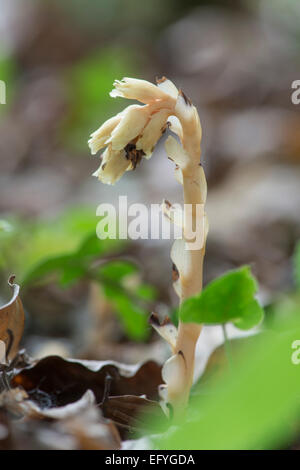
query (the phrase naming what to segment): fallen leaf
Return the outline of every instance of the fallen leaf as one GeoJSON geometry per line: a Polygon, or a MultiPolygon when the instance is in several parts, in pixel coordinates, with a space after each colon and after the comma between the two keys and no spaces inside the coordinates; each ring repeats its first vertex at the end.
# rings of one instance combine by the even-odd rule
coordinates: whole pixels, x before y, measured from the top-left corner
{"type": "MultiPolygon", "coordinates": [[[[0,432],[1,430],[1,410],[4,410],[16,418],[24,418],[15,420],[11,423],[15,429],[16,433],[20,441],[26,440],[26,434],[30,435],[29,442],[22,442],[21,446],[34,449],[38,448],[42,445],[52,449],[62,449],[66,447],[70,449],[83,450],[113,450],[121,448],[120,436],[114,422],[104,418],[99,407],[96,406],[95,396],[91,390],[87,390],[83,396],[77,401],[62,407],[43,409],[35,402],[31,400],[25,390],[18,388],[3,392],[0,396],[0,432]]],[[[7,435],[10,424],[7,420],[7,435]]],[[[1,432],[0,434],[0,449],[1,447],[1,432]]]]}
{"type": "Polygon", "coordinates": [[[35,363],[34,365],[24,369],[15,375],[10,382],[12,387],[23,387],[33,401],[37,402],[41,408],[48,408],[67,405],[80,399],[87,390],[92,390],[96,398],[97,403],[101,403],[105,396],[105,386],[107,377],[111,377],[109,396],[124,395],[134,395],[139,396],[145,394],[149,400],[158,400],[158,387],[162,382],[160,365],[151,360],[136,366],[128,366],[113,362],[65,360],[58,356],[48,356],[35,363]]]}
{"type": "Polygon", "coordinates": [[[6,352],[5,353],[6,359],[11,360],[16,356],[23,333],[24,327],[24,312],[21,300],[19,297],[19,291],[20,289],[18,285],[14,283],[14,276],[10,276],[8,283],[13,292],[11,300],[5,305],[0,308],[0,340],[5,343],[6,352]]]}
{"type": "Polygon", "coordinates": [[[107,398],[101,406],[104,416],[112,420],[119,430],[122,437],[127,436],[128,433],[145,433],[154,432],[155,430],[151,424],[155,423],[156,421],[161,423],[164,419],[166,427],[169,425],[169,421],[163,412],[161,406],[156,402],[141,396],[124,395],[122,396],[112,396],[107,398]]]}

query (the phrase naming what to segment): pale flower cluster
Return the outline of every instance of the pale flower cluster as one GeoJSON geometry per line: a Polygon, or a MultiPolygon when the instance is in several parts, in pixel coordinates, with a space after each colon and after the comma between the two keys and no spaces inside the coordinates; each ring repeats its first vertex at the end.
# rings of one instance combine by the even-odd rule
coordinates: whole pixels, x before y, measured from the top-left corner
{"type": "MultiPolygon", "coordinates": [[[[125,171],[134,169],[143,157],[150,158],[155,146],[168,125],[181,137],[182,133],[182,128],[176,116],[176,109],[184,100],[182,95],[171,81],[165,78],[158,81],[157,86],[144,80],[125,78],[120,81],[115,81],[113,91],[109,94],[113,97],[121,97],[140,101],[143,105],[131,105],[127,107],[120,113],[105,122],[101,127],[91,134],[89,142],[91,153],[95,154],[104,148],[101,165],[94,174],[104,183],[113,184],[121,178],[125,171]]],[[[178,158],[178,164],[182,165],[182,149],[177,148],[179,145],[175,139],[169,138],[167,144],[167,149],[172,153],[174,161],[178,158]]]]}

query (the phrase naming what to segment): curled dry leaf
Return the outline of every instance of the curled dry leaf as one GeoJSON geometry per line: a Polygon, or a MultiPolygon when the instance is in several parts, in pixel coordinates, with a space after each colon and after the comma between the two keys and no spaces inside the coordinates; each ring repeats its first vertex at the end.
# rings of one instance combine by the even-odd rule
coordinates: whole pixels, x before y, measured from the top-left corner
{"type": "Polygon", "coordinates": [[[46,446],[47,448],[58,449],[64,448],[84,450],[112,450],[121,448],[121,442],[119,433],[115,425],[111,421],[104,418],[100,410],[96,405],[95,397],[92,391],[87,390],[83,396],[77,401],[62,407],[43,409],[35,402],[29,399],[28,394],[22,389],[17,388],[3,392],[0,396],[0,406],[12,415],[16,417],[23,417],[23,421],[18,420],[12,423],[15,433],[21,441],[24,439],[24,432],[28,431],[31,436],[31,440],[25,444],[25,448],[38,448],[46,446]]]}
{"type": "Polygon", "coordinates": [[[122,437],[127,436],[127,433],[144,433],[155,432],[155,421],[160,423],[165,422],[166,428],[169,424],[169,422],[162,410],[161,406],[156,402],[141,396],[124,395],[122,396],[109,396],[101,405],[104,416],[112,420],[119,430],[122,437]]]}
{"type": "Polygon", "coordinates": [[[116,363],[66,360],[56,356],[49,356],[22,370],[15,375],[11,381],[12,391],[2,395],[5,399],[5,406],[16,415],[23,414],[35,419],[63,419],[77,414],[87,404],[87,400],[92,398],[101,410],[104,417],[109,419],[116,426],[123,437],[133,432],[151,430],[145,416],[150,415],[156,415],[162,421],[164,415],[158,403],[154,400],[158,400],[158,387],[162,380],[161,373],[161,366],[151,360],[136,366],[127,366],[116,363]]]}
{"type": "Polygon", "coordinates": [[[115,363],[92,361],[80,361],[66,360],[56,356],[49,356],[39,361],[32,366],[23,370],[14,376],[11,382],[11,387],[22,387],[33,401],[37,402],[41,408],[49,408],[59,406],[64,406],[80,399],[87,390],[92,390],[96,398],[96,403],[101,403],[107,394],[105,390],[107,377],[111,377],[109,393],[110,396],[123,395],[140,395],[144,394],[150,399],[155,401],[158,397],[158,386],[161,382],[161,366],[153,361],[149,361],[137,366],[127,366],[115,363]]]}
{"type": "Polygon", "coordinates": [[[10,276],[8,283],[13,292],[11,300],[5,305],[0,308],[0,339],[5,345],[6,350],[5,355],[6,360],[12,360],[16,355],[18,351],[20,341],[22,337],[24,328],[24,312],[22,303],[19,297],[19,291],[20,289],[18,285],[14,283],[14,276],[10,276]]]}
{"type": "MultiPolygon", "coordinates": [[[[81,411],[79,415],[75,414],[71,417],[63,421],[63,423],[59,423],[59,428],[62,428],[62,431],[70,434],[76,441],[76,448],[82,450],[113,450],[120,449],[121,445],[120,435],[115,425],[112,421],[103,418],[100,410],[94,404],[81,411]]],[[[89,393],[93,395],[91,391],[87,391],[85,395],[89,393]]]]}

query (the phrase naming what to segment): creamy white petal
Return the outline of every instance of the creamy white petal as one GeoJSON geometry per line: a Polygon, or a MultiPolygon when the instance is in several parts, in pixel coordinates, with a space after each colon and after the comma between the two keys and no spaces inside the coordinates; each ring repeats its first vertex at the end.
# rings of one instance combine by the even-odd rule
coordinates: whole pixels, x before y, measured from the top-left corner
{"type": "Polygon", "coordinates": [[[123,149],[126,145],[138,136],[143,130],[147,123],[149,119],[149,110],[147,106],[131,105],[126,108],[123,112],[121,121],[115,128],[111,134],[111,136],[106,142],[106,144],[111,143],[113,150],[119,150],[123,149]]]}
{"type": "Polygon", "coordinates": [[[178,90],[172,81],[164,77],[164,78],[158,81],[157,86],[161,90],[172,97],[173,98],[177,99],[178,95],[178,90]]]}
{"type": "Polygon", "coordinates": [[[142,135],[138,140],[136,144],[136,148],[144,151],[146,156],[146,157],[150,157],[157,142],[161,136],[165,128],[169,113],[169,111],[165,109],[161,109],[161,110],[152,115],[149,122],[144,129],[142,135]]]}
{"type": "Polygon", "coordinates": [[[91,135],[91,137],[88,142],[90,148],[93,155],[95,154],[102,148],[106,145],[105,143],[110,137],[111,133],[120,122],[121,120],[121,114],[119,114],[109,119],[95,131],[91,135]]]}
{"type": "Polygon", "coordinates": [[[173,287],[175,292],[180,299],[181,297],[181,293],[182,291],[180,279],[176,280],[178,281],[173,282],[173,287]]]}
{"type": "Polygon", "coordinates": [[[176,134],[180,139],[182,139],[183,133],[182,126],[179,120],[176,116],[169,116],[168,121],[168,122],[170,126],[170,130],[176,134]]]}
{"type": "Polygon", "coordinates": [[[184,278],[190,270],[191,263],[190,258],[191,254],[188,250],[184,249],[186,248],[186,243],[184,239],[177,239],[173,244],[171,251],[171,258],[178,271],[180,280],[182,282],[184,278]]]}
{"type": "Polygon", "coordinates": [[[180,144],[173,136],[169,136],[166,141],[165,144],[165,148],[168,155],[170,159],[174,161],[181,169],[185,168],[189,160],[189,157],[183,148],[180,144]]]}
{"type": "Polygon", "coordinates": [[[177,166],[174,171],[175,178],[178,183],[182,185],[183,185],[183,177],[181,169],[177,166]]]}
{"type": "Polygon", "coordinates": [[[167,99],[169,96],[153,84],[149,82],[144,80],[136,79],[126,77],[121,80],[122,81],[116,80],[114,84],[115,89],[110,92],[110,97],[120,97],[137,100],[143,103],[150,103],[156,100],[160,100],[167,99]]]}
{"type": "Polygon", "coordinates": [[[162,206],[162,210],[165,215],[177,226],[182,228],[183,226],[184,214],[182,210],[182,207],[178,204],[173,204],[175,205],[170,204],[168,200],[163,200],[162,206]]]}
{"type": "Polygon", "coordinates": [[[192,104],[184,94],[182,91],[180,91],[177,100],[175,108],[176,115],[179,116],[183,117],[187,121],[191,120],[195,118],[195,114],[194,107],[192,104]]]}
{"type": "Polygon", "coordinates": [[[121,151],[113,151],[109,146],[105,151],[103,155],[103,159],[102,163],[100,167],[95,174],[101,182],[108,184],[114,184],[121,178],[125,171],[131,167],[131,162],[128,161],[123,150],[121,151]]]}
{"type": "Polygon", "coordinates": [[[178,353],[170,357],[165,363],[162,369],[162,377],[164,381],[167,385],[168,395],[167,400],[172,402],[173,397],[178,398],[178,393],[180,388],[185,389],[185,383],[178,383],[178,378],[184,378],[186,369],[185,360],[182,354],[178,353]]]}
{"type": "Polygon", "coordinates": [[[149,319],[151,325],[160,335],[163,338],[168,342],[171,347],[173,352],[175,350],[177,338],[177,334],[178,334],[176,326],[172,323],[168,317],[161,322],[159,321],[158,317],[154,312],[149,319]]]}

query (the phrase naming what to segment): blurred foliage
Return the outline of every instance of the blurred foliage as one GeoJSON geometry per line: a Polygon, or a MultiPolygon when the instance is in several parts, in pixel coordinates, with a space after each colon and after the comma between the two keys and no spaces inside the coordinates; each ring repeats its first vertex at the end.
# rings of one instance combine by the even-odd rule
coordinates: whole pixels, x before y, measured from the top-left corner
{"type": "Polygon", "coordinates": [[[149,313],[146,309],[139,305],[138,302],[127,293],[122,286],[112,285],[104,281],[103,280],[104,288],[103,290],[106,297],[112,304],[115,308],[121,322],[128,335],[131,339],[143,341],[149,336],[149,327],[147,318],[149,313]]]}
{"type": "Polygon", "coordinates": [[[69,254],[77,248],[88,235],[95,232],[95,224],[96,218],[90,209],[78,208],[65,210],[60,216],[50,217],[45,220],[41,219],[30,220],[16,217],[7,217],[7,221],[11,226],[10,232],[1,232],[0,239],[1,251],[4,259],[2,265],[6,270],[6,274],[12,271],[16,272],[21,282],[35,266],[47,258],[58,255],[69,254]]]}
{"type": "Polygon", "coordinates": [[[148,322],[149,311],[150,307],[148,303],[152,301],[156,298],[156,291],[152,286],[142,283],[140,277],[138,267],[131,262],[127,261],[114,260],[104,264],[98,269],[96,273],[91,274],[100,284],[106,297],[111,303],[115,309],[124,328],[130,338],[139,341],[146,340],[150,333],[148,322]]]}
{"type": "Polygon", "coordinates": [[[300,242],[298,242],[298,244],[296,246],[294,258],[294,273],[295,283],[298,289],[300,290],[300,242]]]}
{"type": "Polygon", "coordinates": [[[296,245],[292,261],[293,269],[293,273],[294,283],[295,289],[285,293],[281,292],[274,300],[266,309],[266,316],[264,324],[265,328],[273,329],[274,327],[276,328],[277,323],[283,319],[287,319],[292,317],[297,310],[299,317],[300,315],[300,242],[298,241],[297,245],[296,245]]]}
{"type": "Polygon", "coordinates": [[[254,297],[257,290],[257,285],[256,281],[252,275],[249,267],[246,266],[239,269],[230,271],[219,278],[213,281],[205,287],[200,295],[187,299],[180,308],[180,319],[185,322],[191,322],[203,324],[223,324],[231,321],[237,327],[241,329],[249,329],[260,323],[263,317],[263,310],[257,301],[254,297]]]}
{"type": "MultiPolygon", "coordinates": [[[[299,291],[291,293],[273,305],[272,329],[266,321],[263,331],[257,335],[239,340],[242,345],[239,355],[230,369],[222,367],[221,374],[210,375],[210,381],[203,383],[202,379],[195,385],[185,421],[180,423],[180,427],[176,427],[176,421],[168,434],[160,437],[155,443],[159,449],[264,449],[289,447],[296,441],[300,426],[300,389],[299,360],[300,350],[295,348],[295,341],[300,339],[300,302],[299,291]]],[[[299,242],[294,255],[295,276],[298,280],[299,256],[299,242]]],[[[235,272],[247,274],[244,268],[235,272]]]]}
{"type": "MultiPolygon", "coordinates": [[[[119,100],[115,101],[110,98],[109,93],[116,78],[120,79],[124,76],[136,76],[138,73],[138,69],[136,53],[128,48],[116,47],[107,47],[106,49],[96,52],[91,56],[85,58],[70,68],[66,73],[66,79],[68,91],[68,98],[71,105],[71,112],[67,119],[63,128],[63,135],[66,142],[71,148],[82,150],[87,150],[87,143],[88,137],[95,129],[95,123],[100,124],[107,119],[110,115],[120,111],[120,104],[119,100]]],[[[127,102],[123,100],[125,108],[127,102]]]]}
{"type": "Polygon", "coordinates": [[[273,335],[261,334],[255,340],[254,344],[248,345],[239,361],[234,368],[234,373],[227,373],[211,383],[209,391],[192,400],[188,412],[188,419],[178,427],[174,426],[171,432],[166,436],[160,436],[157,446],[161,449],[252,449],[278,448],[290,444],[299,430],[299,395],[300,381],[299,366],[292,363],[292,344],[294,340],[300,338],[300,321],[299,312],[295,311],[292,317],[279,323],[273,335]]]}
{"type": "Polygon", "coordinates": [[[5,113],[9,110],[10,106],[13,101],[13,99],[16,87],[16,83],[15,79],[16,73],[16,65],[12,57],[3,57],[2,58],[0,54],[0,79],[6,83],[6,106],[0,106],[0,115],[5,113]]]}
{"type": "Polygon", "coordinates": [[[1,224],[11,230],[0,232],[1,260],[2,267],[16,273],[23,287],[52,282],[58,283],[62,287],[68,287],[78,281],[85,280],[98,282],[107,298],[120,318],[126,332],[131,339],[138,340],[145,340],[149,334],[147,319],[150,307],[149,303],[156,298],[156,290],[151,286],[142,282],[138,267],[131,261],[113,259],[119,256],[126,243],[124,241],[107,239],[101,240],[97,238],[95,231],[95,216],[89,210],[76,208],[66,211],[60,216],[52,220],[26,222],[15,219],[1,224]]]}

